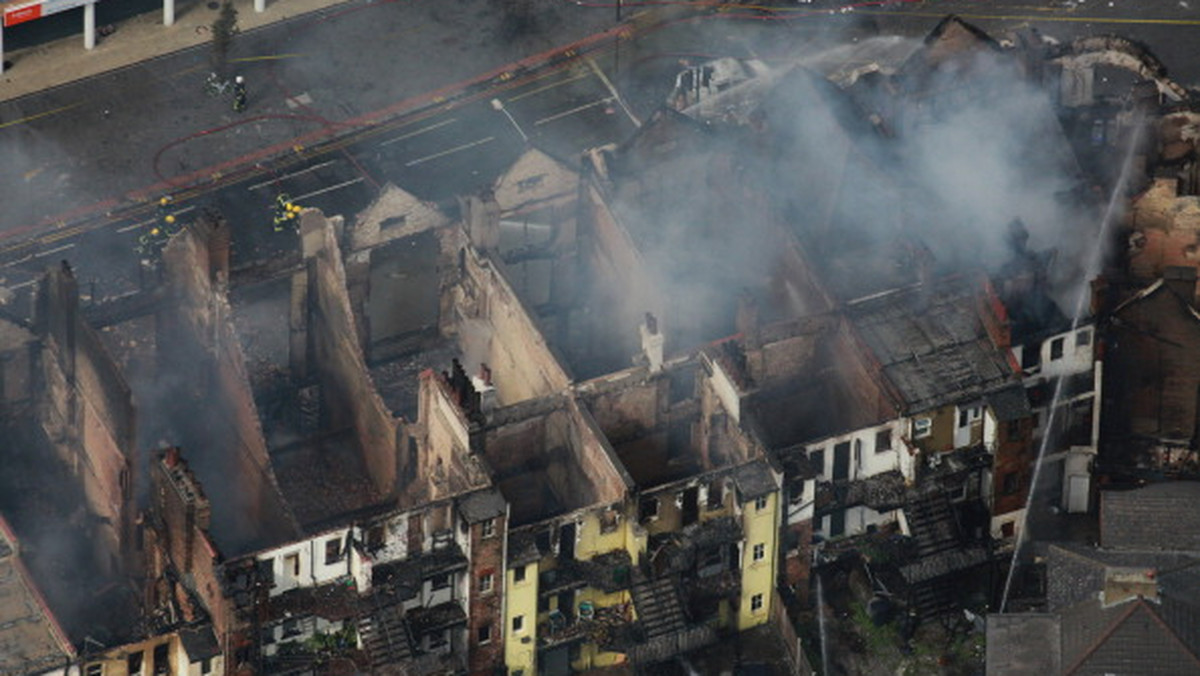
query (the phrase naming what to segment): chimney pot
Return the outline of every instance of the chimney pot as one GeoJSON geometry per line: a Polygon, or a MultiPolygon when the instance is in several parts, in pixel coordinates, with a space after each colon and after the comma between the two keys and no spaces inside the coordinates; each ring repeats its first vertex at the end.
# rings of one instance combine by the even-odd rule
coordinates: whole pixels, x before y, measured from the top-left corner
{"type": "Polygon", "coordinates": [[[178,465],[180,457],[180,452],[178,447],[172,447],[167,450],[164,458],[164,462],[168,468],[174,468],[178,465]]]}

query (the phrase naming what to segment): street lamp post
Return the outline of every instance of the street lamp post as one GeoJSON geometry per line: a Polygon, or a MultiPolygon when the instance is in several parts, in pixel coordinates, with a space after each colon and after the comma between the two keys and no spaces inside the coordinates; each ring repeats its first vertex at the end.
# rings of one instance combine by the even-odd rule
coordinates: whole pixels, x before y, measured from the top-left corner
{"type": "Polygon", "coordinates": [[[524,141],[528,142],[528,137],[521,127],[507,110],[501,100],[497,98],[493,98],[491,101],[491,105],[493,109],[504,114],[524,141]]]}

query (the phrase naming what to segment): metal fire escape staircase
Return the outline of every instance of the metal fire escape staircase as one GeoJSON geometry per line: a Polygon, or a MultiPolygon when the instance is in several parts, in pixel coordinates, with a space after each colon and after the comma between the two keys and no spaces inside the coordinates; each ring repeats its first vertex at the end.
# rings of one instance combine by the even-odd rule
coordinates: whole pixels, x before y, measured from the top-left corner
{"type": "Polygon", "coordinates": [[[904,567],[904,575],[910,579],[910,603],[921,617],[933,617],[955,610],[953,578],[936,574],[941,568],[936,565],[938,559],[950,558],[964,547],[959,524],[948,496],[943,491],[932,491],[912,498],[904,508],[905,515],[916,550],[916,562],[904,567]]]}
{"type": "Polygon", "coordinates": [[[684,630],[687,625],[686,614],[682,605],[679,592],[673,579],[669,577],[654,579],[636,579],[631,589],[636,610],[646,639],[652,639],[684,630]]]}
{"type": "Polygon", "coordinates": [[[370,614],[358,618],[358,630],[365,650],[375,669],[408,661],[414,657],[414,643],[406,620],[402,602],[382,603],[377,599],[372,600],[370,614]]]}

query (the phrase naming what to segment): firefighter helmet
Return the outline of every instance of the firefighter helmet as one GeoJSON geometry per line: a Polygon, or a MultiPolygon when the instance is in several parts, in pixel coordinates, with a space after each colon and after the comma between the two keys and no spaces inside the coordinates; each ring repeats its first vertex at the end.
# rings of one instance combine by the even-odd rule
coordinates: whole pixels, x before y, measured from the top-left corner
{"type": "Polygon", "coordinates": [[[237,83],[241,85],[244,81],[243,77],[239,75],[240,76],[236,76],[235,81],[237,83]]]}
{"type": "Polygon", "coordinates": [[[172,199],[170,196],[163,196],[160,200],[159,204],[162,206],[166,206],[171,203],[172,199]]]}
{"type": "Polygon", "coordinates": [[[173,224],[175,221],[175,217],[172,215],[167,215],[164,219],[164,221],[168,224],[173,224]]]}
{"type": "Polygon", "coordinates": [[[156,227],[150,231],[150,235],[155,235],[156,237],[160,233],[160,229],[156,227]]]}

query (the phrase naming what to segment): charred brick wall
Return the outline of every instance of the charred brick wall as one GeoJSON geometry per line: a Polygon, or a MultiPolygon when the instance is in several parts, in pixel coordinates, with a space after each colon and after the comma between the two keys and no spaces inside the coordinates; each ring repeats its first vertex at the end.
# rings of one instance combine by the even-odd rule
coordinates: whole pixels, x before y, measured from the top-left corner
{"type": "Polygon", "coordinates": [[[172,239],[164,251],[165,279],[173,302],[161,304],[157,317],[157,380],[175,384],[169,392],[155,393],[157,410],[170,421],[191,454],[193,470],[207,482],[214,506],[214,529],[227,547],[254,539],[257,533],[295,530],[275,483],[242,349],[231,320],[232,313],[219,272],[222,264],[220,252],[214,252],[202,231],[190,229],[172,239]]]}
{"type": "Polygon", "coordinates": [[[1037,454],[1032,441],[1033,422],[1031,418],[1024,418],[1000,425],[997,431],[997,448],[994,456],[993,483],[992,491],[993,499],[992,516],[998,516],[1024,508],[1032,480],[1032,467],[1037,454]],[[1015,475],[1016,479],[1006,479],[1011,475],[1015,475]]]}
{"type": "Polygon", "coordinates": [[[503,663],[504,633],[503,603],[504,597],[504,534],[507,528],[507,519],[501,516],[495,518],[491,523],[489,532],[485,534],[485,521],[471,525],[470,598],[468,613],[468,636],[469,652],[468,667],[471,674],[479,676],[491,675],[503,663]],[[481,581],[485,578],[490,579],[490,589],[484,591],[481,587],[481,581]],[[486,626],[486,641],[481,635],[486,626]]]}
{"type": "Polygon", "coordinates": [[[375,389],[368,373],[346,286],[346,276],[332,226],[319,212],[310,209],[302,215],[302,229],[306,240],[319,238],[320,244],[308,259],[309,281],[309,335],[314,349],[313,362],[321,386],[322,408],[327,421],[333,429],[350,428],[355,431],[365,464],[377,490],[384,494],[392,493],[396,479],[396,453],[397,423],[375,389]]]}
{"type": "Polygon", "coordinates": [[[116,560],[132,565],[136,560],[132,551],[133,519],[133,472],[135,452],[135,418],[131,391],[115,361],[103,346],[98,335],[83,320],[78,307],[78,288],[71,269],[65,265],[48,271],[40,288],[36,329],[42,337],[36,393],[38,423],[53,446],[58,460],[69,470],[95,519],[94,536],[98,558],[106,566],[116,560]]]}
{"type": "Polygon", "coordinates": [[[525,307],[489,258],[479,256],[473,249],[463,251],[464,275],[457,289],[459,320],[455,328],[465,364],[487,363],[491,368],[498,401],[503,406],[560,391],[570,383],[570,379],[552,351],[525,307]]]}

